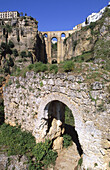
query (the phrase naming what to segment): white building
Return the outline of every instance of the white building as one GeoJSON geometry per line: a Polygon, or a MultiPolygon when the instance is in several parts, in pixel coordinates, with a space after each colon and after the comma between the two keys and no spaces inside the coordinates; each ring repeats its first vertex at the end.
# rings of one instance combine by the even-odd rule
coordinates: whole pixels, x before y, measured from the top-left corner
{"type": "MultiPolygon", "coordinates": [[[[95,22],[101,18],[106,8],[105,6],[103,9],[102,9],[97,13],[93,13],[87,17],[87,21],[88,25],[87,23],[88,26],[91,22],[95,22]]],[[[84,21],[82,24],[82,27],[86,26],[86,23],[84,21]]],[[[107,7],[110,8],[110,2],[109,2],[107,7]]]]}
{"type": "Polygon", "coordinates": [[[19,17],[19,13],[16,11],[8,11],[4,12],[0,12],[0,19],[6,19],[15,18],[19,17]]]}

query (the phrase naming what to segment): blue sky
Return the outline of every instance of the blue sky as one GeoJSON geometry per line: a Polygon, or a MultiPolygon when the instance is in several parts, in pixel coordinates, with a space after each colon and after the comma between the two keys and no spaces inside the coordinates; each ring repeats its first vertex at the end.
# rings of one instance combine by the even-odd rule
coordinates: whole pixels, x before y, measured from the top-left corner
{"type": "Polygon", "coordinates": [[[27,13],[28,17],[29,16],[35,17],[38,22],[38,30],[41,31],[54,31],[71,30],[74,26],[83,22],[86,18],[89,15],[93,12],[97,12],[104,7],[108,5],[109,0],[0,0],[0,12],[10,10],[14,11],[16,10],[19,12],[27,13]]]}

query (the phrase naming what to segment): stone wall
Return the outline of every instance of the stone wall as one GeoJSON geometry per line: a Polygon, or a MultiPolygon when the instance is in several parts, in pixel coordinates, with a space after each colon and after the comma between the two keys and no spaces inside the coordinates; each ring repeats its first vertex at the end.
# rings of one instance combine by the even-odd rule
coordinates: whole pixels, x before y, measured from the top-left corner
{"type": "Polygon", "coordinates": [[[51,73],[46,74],[42,73],[35,74],[34,72],[26,72],[26,78],[20,77],[10,77],[9,85],[4,88],[4,94],[5,116],[5,122],[13,126],[20,125],[23,130],[27,130],[31,132],[36,137],[36,142],[43,141],[48,135],[52,140],[51,127],[48,133],[48,126],[49,112],[52,112],[52,109],[49,110],[50,105],[52,102],[56,102],[56,116],[57,120],[56,125],[57,132],[60,133],[58,136],[63,133],[63,128],[61,128],[62,123],[63,105],[61,104],[67,105],[72,111],[75,121],[75,129],[78,133],[79,141],[83,150],[83,163],[82,167],[86,169],[88,168],[93,169],[109,169],[110,153],[110,135],[109,131],[110,127],[110,109],[109,94],[107,90],[109,83],[103,84],[99,82],[95,82],[90,84],[84,82],[84,77],[80,76],[76,76],[71,73],[59,73],[55,75],[51,73]]]}

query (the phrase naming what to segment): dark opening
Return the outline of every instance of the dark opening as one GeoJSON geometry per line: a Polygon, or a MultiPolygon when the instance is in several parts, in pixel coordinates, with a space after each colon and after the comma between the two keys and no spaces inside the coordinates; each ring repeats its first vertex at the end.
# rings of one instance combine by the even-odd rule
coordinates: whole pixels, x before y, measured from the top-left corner
{"type": "Polygon", "coordinates": [[[65,38],[65,33],[62,33],[61,36],[61,38],[65,38]]]}
{"type": "Polygon", "coordinates": [[[52,64],[57,64],[57,60],[52,60],[52,64]]]}
{"type": "MultiPolygon", "coordinates": [[[[64,134],[67,134],[71,136],[73,142],[76,144],[78,152],[80,156],[83,154],[83,151],[80,144],[78,137],[78,135],[75,129],[75,123],[74,118],[72,112],[65,104],[61,102],[56,100],[57,101],[53,101],[49,103],[46,107],[48,111],[48,121],[47,119],[48,126],[47,133],[48,133],[52,125],[52,123],[53,119],[60,120],[62,123],[60,127],[61,127],[61,129],[65,128],[65,130],[64,134]]],[[[61,135],[63,135],[62,133],[61,135]]]]}
{"type": "MultiPolygon", "coordinates": [[[[51,57],[55,59],[56,59],[57,62],[57,39],[55,36],[53,39],[52,37],[51,44],[51,57]]],[[[56,63],[54,60],[53,63],[53,64],[56,63]]]]}
{"type": "Polygon", "coordinates": [[[44,38],[48,38],[47,34],[45,32],[44,37],[44,38]]]}

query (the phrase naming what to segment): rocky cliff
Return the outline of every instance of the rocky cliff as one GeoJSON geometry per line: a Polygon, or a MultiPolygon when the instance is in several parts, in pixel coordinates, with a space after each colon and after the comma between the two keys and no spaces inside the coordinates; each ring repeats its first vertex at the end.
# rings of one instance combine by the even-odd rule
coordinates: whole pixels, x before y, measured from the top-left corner
{"type": "MultiPolygon", "coordinates": [[[[14,44],[14,49],[16,49],[20,55],[21,52],[24,51],[25,51],[27,54],[29,50],[31,52],[33,57],[33,61],[39,61],[46,62],[45,45],[44,40],[42,36],[38,31],[38,23],[35,19],[31,17],[26,16],[24,17],[20,17],[16,19],[5,20],[1,20],[0,23],[1,23],[0,30],[0,44],[3,42],[7,43],[10,41],[12,41],[14,44]]],[[[4,58],[1,54],[1,62],[4,58]]],[[[18,57],[17,61],[19,59],[18,57]]],[[[12,57],[13,59],[13,56],[12,57]]]]}
{"type": "Polygon", "coordinates": [[[99,58],[101,56],[103,56],[105,52],[110,56],[110,53],[108,52],[108,48],[110,45],[110,9],[108,8],[107,8],[104,13],[102,18],[96,22],[92,23],[89,25],[85,27],[84,27],[79,31],[77,31],[74,33],[64,41],[65,47],[65,59],[69,59],[73,57],[79,56],[85,53],[86,52],[90,52],[91,54],[87,60],[91,58],[97,57],[98,54],[99,58]],[[104,43],[103,44],[102,46],[100,42],[100,41],[104,43]],[[100,56],[99,55],[99,51],[101,52],[100,56]],[[103,45],[106,44],[105,47],[103,45]]]}

